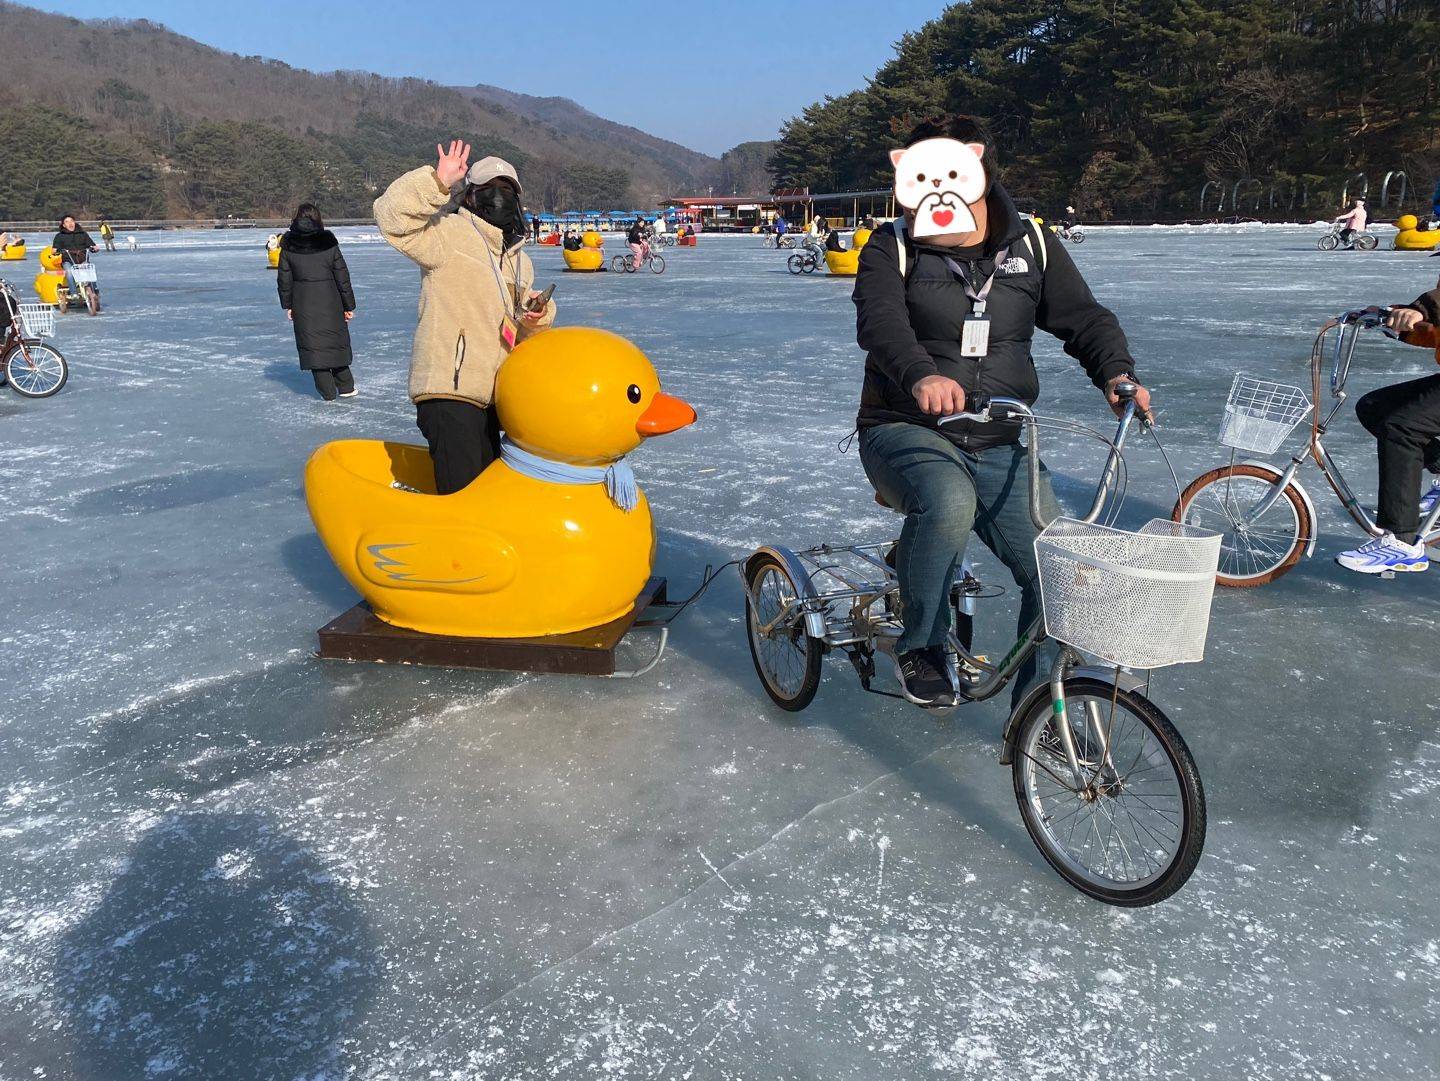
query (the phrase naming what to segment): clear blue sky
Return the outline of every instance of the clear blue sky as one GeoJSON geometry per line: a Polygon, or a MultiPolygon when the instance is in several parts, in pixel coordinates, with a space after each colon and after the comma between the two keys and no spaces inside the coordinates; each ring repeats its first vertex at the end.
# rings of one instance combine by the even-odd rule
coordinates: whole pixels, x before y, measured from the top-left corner
{"type": "Polygon", "coordinates": [[[523,93],[568,97],[599,114],[713,154],[745,140],[774,137],[780,123],[820,97],[856,90],[892,53],[892,42],[946,8],[945,0],[731,0],[727,4],[615,0],[601,3],[474,0],[419,4],[403,0],[196,2],[189,0],[42,0],[34,6],[82,18],[146,18],[215,47],[245,55],[259,54],[312,70],[361,69],[388,75],[414,75],[453,85],[487,83],[523,93]],[[639,37],[639,59],[630,59],[637,46],[626,37],[639,37]],[[551,59],[556,54],[580,58],[573,62],[551,59]]]}

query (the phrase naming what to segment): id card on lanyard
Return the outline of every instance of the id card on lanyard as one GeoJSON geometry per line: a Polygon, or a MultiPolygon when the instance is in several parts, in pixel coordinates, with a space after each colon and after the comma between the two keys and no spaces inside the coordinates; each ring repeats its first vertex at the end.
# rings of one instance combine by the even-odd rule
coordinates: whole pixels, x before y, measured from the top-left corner
{"type": "Polygon", "coordinates": [[[1008,248],[1002,248],[994,255],[994,269],[977,293],[964,271],[954,259],[947,256],[945,261],[950,270],[959,278],[967,295],[972,301],[972,312],[963,320],[960,343],[962,356],[982,358],[988,354],[990,319],[987,313],[988,298],[999,268],[1008,259],[1008,248]]]}
{"type": "Polygon", "coordinates": [[[515,316],[517,303],[514,292],[506,288],[503,278],[503,252],[497,267],[497,261],[487,239],[472,218],[471,224],[482,240],[496,281],[501,300],[502,312],[498,333],[501,342],[507,353],[513,350],[518,340],[519,325],[515,316]]]}

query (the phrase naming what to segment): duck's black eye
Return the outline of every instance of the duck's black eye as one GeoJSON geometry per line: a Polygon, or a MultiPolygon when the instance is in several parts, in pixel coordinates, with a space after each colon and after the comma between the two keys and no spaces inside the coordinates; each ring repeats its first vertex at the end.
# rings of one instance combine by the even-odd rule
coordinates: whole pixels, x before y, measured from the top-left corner
{"type": "Polygon", "coordinates": [[[627,397],[631,403],[638,404],[642,397],[642,392],[638,385],[632,384],[627,388],[627,397]]]}
{"type": "Polygon", "coordinates": [[[950,179],[957,179],[957,173],[955,170],[951,170],[948,175],[950,179]]]}
{"type": "Polygon", "coordinates": [[[919,173],[917,176],[917,180],[922,181],[926,180],[925,174],[919,173]]]}

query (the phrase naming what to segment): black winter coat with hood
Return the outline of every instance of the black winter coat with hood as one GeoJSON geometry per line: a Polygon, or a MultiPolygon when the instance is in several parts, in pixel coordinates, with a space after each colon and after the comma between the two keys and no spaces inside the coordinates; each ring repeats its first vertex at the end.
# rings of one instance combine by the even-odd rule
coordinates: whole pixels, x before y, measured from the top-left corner
{"type": "Polygon", "coordinates": [[[307,221],[297,221],[282,238],[277,282],[281,307],[291,311],[300,365],[303,370],[330,369],[350,366],[353,360],[349,330],[343,313],[355,310],[356,302],[347,267],[334,234],[307,221]]]}
{"type": "MultiPolygon", "coordinates": [[[[1039,395],[1039,380],[1030,352],[1036,327],[1058,337],[1099,388],[1115,376],[1135,373],[1126,338],[1113,314],[1096,301],[1062,243],[1043,229],[1047,263],[1044,272],[1023,238],[1034,235],[998,181],[988,197],[988,236],[979,251],[966,254],[908,239],[906,272],[902,281],[898,258],[899,242],[892,222],[881,226],[862,249],[854,291],[858,344],[868,352],[857,424],[861,429],[896,421],[935,427],[938,418],[922,413],[911,391],[921,378],[937,374],[956,380],[970,397],[978,393],[1007,396],[1033,403],[1039,395]],[[966,272],[975,291],[996,271],[987,306],[990,323],[988,354],[982,358],[961,356],[961,328],[973,305],[964,284],[946,262],[948,255],[966,272]],[[997,253],[1003,248],[1009,253],[996,273],[997,253]]],[[[956,422],[939,429],[956,444],[971,451],[1017,441],[1020,424],[956,422]]]]}

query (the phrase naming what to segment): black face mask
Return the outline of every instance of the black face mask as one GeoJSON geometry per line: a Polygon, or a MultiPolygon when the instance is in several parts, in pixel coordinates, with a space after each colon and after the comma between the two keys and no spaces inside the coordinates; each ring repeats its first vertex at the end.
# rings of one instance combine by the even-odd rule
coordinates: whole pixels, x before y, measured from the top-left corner
{"type": "Polygon", "coordinates": [[[507,247],[525,232],[525,223],[519,196],[508,184],[497,183],[479,187],[471,187],[465,192],[462,202],[466,208],[488,223],[503,231],[507,247]]]}

